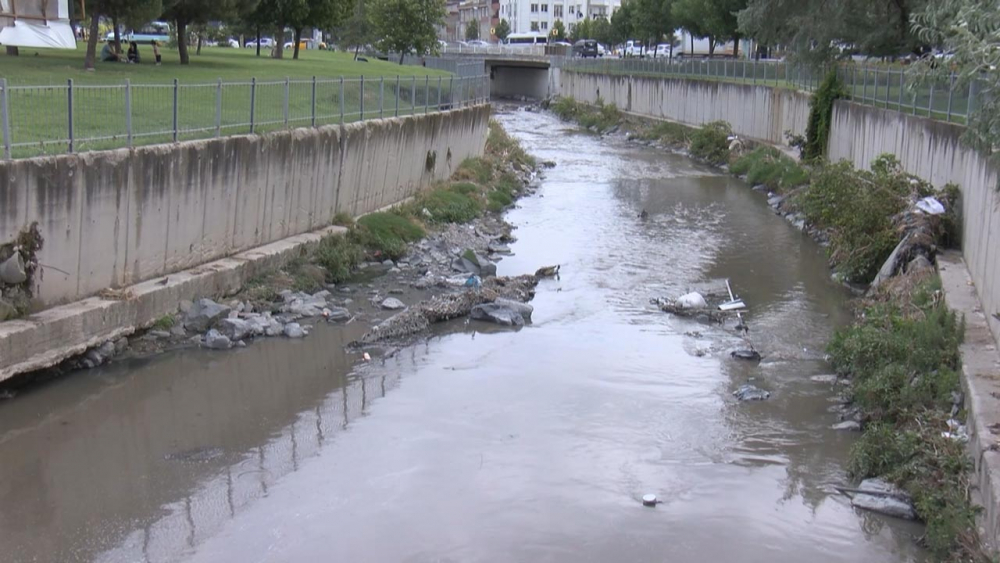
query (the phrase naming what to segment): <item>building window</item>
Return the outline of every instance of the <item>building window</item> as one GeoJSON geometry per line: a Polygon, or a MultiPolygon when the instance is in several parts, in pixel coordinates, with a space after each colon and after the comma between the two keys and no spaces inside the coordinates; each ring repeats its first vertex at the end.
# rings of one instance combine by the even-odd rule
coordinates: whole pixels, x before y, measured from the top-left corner
{"type": "Polygon", "coordinates": [[[563,18],[564,6],[562,5],[554,5],[553,8],[553,16],[558,19],[559,19],[563,18]]]}
{"type": "Polygon", "coordinates": [[[546,13],[548,13],[549,9],[549,5],[547,4],[542,4],[541,7],[541,12],[546,13]]]}
{"type": "Polygon", "coordinates": [[[548,22],[544,21],[542,22],[541,23],[541,30],[547,30],[548,28],[548,22]]]}
{"type": "Polygon", "coordinates": [[[530,12],[533,13],[537,13],[538,11],[538,4],[531,4],[530,7],[530,12]]]}
{"type": "Polygon", "coordinates": [[[539,31],[539,23],[536,21],[532,21],[530,25],[531,32],[535,32],[539,31]]]}

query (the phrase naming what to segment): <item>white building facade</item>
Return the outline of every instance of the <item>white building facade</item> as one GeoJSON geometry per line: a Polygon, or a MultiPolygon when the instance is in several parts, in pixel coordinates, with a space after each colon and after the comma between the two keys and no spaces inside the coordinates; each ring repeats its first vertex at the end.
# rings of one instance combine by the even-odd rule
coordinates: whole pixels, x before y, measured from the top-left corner
{"type": "Polygon", "coordinates": [[[556,20],[562,21],[568,33],[579,22],[587,18],[604,18],[610,20],[612,15],[621,5],[621,0],[501,0],[499,17],[508,21],[512,33],[529,33],[535,31],[545,34],[550,34],[556,20]]]}

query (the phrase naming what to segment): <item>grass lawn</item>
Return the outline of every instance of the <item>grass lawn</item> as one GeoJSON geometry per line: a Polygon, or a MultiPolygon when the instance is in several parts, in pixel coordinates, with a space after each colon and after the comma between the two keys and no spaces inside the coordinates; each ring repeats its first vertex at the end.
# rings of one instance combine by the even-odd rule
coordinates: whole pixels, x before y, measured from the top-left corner
{"type": "Polygon", "coordinates": [[[189,65],[180,65],[177,51],[162,47],[163,63],[159,68],[153,64],[152,48],[147,45],[140,46],[141,64],[135,65],[97,61],[95,72],[83,71],[85,45],[81,43],[75,51],[63,50],[22,48],[20,57],[0,56],[0,75],[13,85],[64,85],[69,78],[79,85],[121,84],[126,78],[137,84],[158,84],[171,83],[175,78],[182,83],[214,83],[220,78],[224,81],[243,81],[255,77],[259,80],[282,80],[286,78],[329,78],[342,76],[391,77],[399,76],[451,75],[442,71],[372,59],[368,62],[355,62],[351,53],[312,50],[300,51],[300,60],[291,60],[292,51],[285,51],[286,60],[268,59],[266,49],[262,49],[262,57],[256,58],[254,49],[204,48],[199,57],[192,48],[189,65]]]}
{"type": "Polygon", "coordinates": [[[132,145],[173,142],[175,125],[174,101],[177,97],[176,127],[178,140],[251,132],[260,132],[298,126],[316,125],[378,117],[431,111],[474,96],[475,80],[462,81],[443,71],[382,61],[356,62],[350,53],[302,51],[299,60],[283,59],[257,58],[253,49],[205,48],[200,56],[192,54],[190,66],[179,65],[177,51],[164,49],[162,66],[151,65],[151,47],[141,47],[142,65],[98,62],[96,72],[85,72],[83,68],[83,47],[74,51],[23,49],[20,57],[0,56],[0,73],[11,85],[9,102],[12,155],[18,157],[68,152],[71,124],[74,151],[121,147],[129,144],[128,130],[131,123],[132,145]],[[70,77],[74,82],[71,105],[66,81],[70,77]],[[125,79],[131,80],[130,89],[125,89],[125,79]],[[176,77],[179,85],[175,92],[173,81],[176,77]],[[216,85],[220,79],[225,83],[221,89],[216,85]]]}

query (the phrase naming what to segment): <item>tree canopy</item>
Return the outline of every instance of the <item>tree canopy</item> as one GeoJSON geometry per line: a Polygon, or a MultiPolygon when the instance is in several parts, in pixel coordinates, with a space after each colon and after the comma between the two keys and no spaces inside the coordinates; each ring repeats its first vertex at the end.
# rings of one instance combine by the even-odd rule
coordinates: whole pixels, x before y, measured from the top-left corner
{"type": "Polygon", "coordinates": [[[470,20],[467,25],[465,31],[465,38],[467,41],[476,40],[480,39],[480,34],[479,23],[475,20],[470,20]]]}
{"type": "Polygon", "coordinates": [[[496,27],[494,35],[501,41],[504,41],[511,32],[511,28],[509,23],[506,19],[502,19],[496,27]]]}
{"type": "Polygon", "coordinates": [[[558,19],[554,21],[553,26],[551,32],[551,36],[556,40],[566,40],[567,36],[565,26],[562,21],[558,19]]]}
{"type": "Polygon", "coordinates": [[[377,37],[380,37],[379,45],[384,51],[400,53],[400,65],[406,52],[420,54],[436,51],[438,46],[437,37],[437,26],[443,24],[446,13],[444,0],[373,0],[371,8],[372,20],[377,37]]]}

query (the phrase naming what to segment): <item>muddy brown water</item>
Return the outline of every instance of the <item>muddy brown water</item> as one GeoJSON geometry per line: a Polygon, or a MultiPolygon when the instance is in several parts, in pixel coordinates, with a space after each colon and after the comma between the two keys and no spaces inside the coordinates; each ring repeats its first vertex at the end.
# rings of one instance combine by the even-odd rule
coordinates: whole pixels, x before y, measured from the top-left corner
{"type": "Polygon", "coordinates": [[[363,365],[343,348],[366,328],[321,326],[304,341],[264,340],[234,352],[182,351],[82,372],[38,386],[0,406],[0,561],[198,562],[371,561],[377,562],[584,561],[900,562],[925,560],[913,541],[920,528],[856,512],[830,488],[845,481],[845,458],[855,435],[831,431],[834,389],[808,380],[825,372],[823,345],[835,326],[848,320],[845,292],[830,281],[822,250],[776,215],[745,184],[679,157],[574,133],[550,116],[520,111],[499,118],[538,157],[556,162],[537,194],[509,213],[519,239],[499,273],[520,274],[548,264],[562,264],[562,277],[540,284],[533,324],[517,332],[458,322],[439,328],[436,336],[386,360],[363,365]],[[732,329],[671,317],[649,305],[650,296],[673,295],[728,277],[749,306],[751,334],[765,358],[759,366],[732,360],[727,354],[741,344],[732,329]],[[767,403],[737,404],[730,393],[749,378],[773,394],[767,403]],[[654,492],[663,503],[648,509],[638,499],[654,492]]]}

